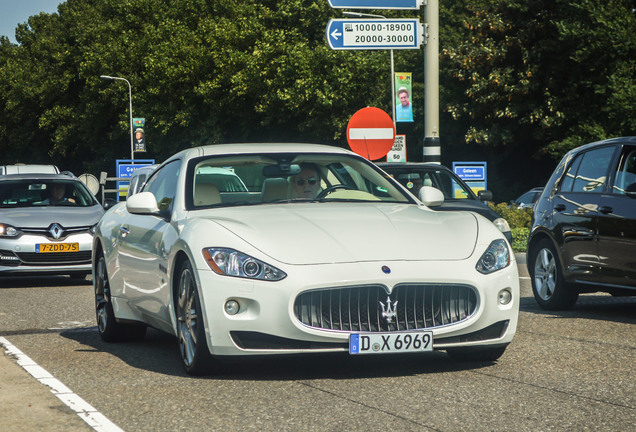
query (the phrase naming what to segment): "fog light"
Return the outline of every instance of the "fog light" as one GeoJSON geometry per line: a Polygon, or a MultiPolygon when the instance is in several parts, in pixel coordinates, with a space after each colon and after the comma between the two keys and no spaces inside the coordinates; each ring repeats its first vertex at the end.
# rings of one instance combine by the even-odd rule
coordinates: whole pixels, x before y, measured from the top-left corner
{"type": "Polygon", "coordinates": [[[498,303],[502,305],[507,305],[512,300],[512,296],[511,292],[507,289],[506,289],[499,291],[498,299],[498,303]]]}
{"type": "Polygon", "coordinates": [[[236,300],[230,300],[225,303],[225,310],[228,315],[235,315],[239,312],[240,308],[239,304],[236,300]]]}

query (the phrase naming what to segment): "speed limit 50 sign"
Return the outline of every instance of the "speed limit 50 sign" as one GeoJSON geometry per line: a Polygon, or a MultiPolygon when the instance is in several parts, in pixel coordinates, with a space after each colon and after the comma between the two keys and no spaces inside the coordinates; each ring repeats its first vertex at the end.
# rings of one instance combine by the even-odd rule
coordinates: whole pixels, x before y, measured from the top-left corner
{"type": "Polygon", "coordinates": [[[405,141],[406,135],[396,135],[393,146],[387,154],[387,162],[406,162],[406,145],[405,141]]]}

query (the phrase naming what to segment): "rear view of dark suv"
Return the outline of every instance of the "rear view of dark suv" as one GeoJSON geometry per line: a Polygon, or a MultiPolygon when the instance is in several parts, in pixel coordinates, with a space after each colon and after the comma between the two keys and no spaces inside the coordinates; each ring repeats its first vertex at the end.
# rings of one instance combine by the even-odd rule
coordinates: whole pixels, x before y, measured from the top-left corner
{"type": "Polygon", "coordinates": [[[625,137],[600,141],[582,146],[568,152],[560,162],[547,183],[534,209],[527,251],[528,265],[535,299],[542,308],[550,310],[566,309],[574,306],[580,292],[606,292],[616,295],[636,295],[636,137],[625,137]]]}

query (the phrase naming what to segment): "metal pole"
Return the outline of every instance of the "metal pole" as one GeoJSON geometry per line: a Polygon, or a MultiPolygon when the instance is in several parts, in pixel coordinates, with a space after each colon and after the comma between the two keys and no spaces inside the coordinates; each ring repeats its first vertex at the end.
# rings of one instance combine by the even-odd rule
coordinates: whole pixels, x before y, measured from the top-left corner
{"type": "Polygon", "coordinates": [[[130,120],[129,118],[130,126],[130,142],[131,160],[134,160],[134,155],[133,132],[133,122],[132,99],[132,95],[131,84],[127,79],[120,77],[109,76],[105,75],[101,75],[99,78],[109,80],[119,80],[124,81],[127,83],[129,90],[129,108],[130,120]]]}
{"type": "Polygon", "coordinates": [[[428,0],[425,9],[425,21],[427,25],[428,35],[427,42],[425,48],[424,63],[425,85],[425,113],[424,122],[425,134],[423,146],[423,162],[430,162],[441,163],[441,153],[439,131],[439,22],[438,0],[428,0]]]}
{"type": "Polygon", "coordinates": [[[395,90],[394,79],[395,75],[394,68],[394,54],[392,49],[390,50],[391,70],[391,77],[390,82],[391,80],[392,108],[392,115],[394,128],[396,128],[396,112],[395,99],[396,101],[395,90]]]}

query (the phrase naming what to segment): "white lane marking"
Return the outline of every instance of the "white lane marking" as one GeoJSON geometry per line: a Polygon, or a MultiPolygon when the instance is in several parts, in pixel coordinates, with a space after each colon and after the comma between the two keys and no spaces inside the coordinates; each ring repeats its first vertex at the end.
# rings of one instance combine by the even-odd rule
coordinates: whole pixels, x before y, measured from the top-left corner
{"type": "Polygon", "coordinates": [[[74,393],[66,386],[61,382],[55,378],[47,371],[38,365],[4,337],[0,337],[0,345],[4,346],[5,351],[8,355],[16,359],[17,363],[42,384],[48,386],[53,394],[57,397],[70,408],[77,413],[77,415],[96,431],[101,432],[123,432],[123,430],[113,423],[80,397],[74,393]]]}
{"type": "Polygon", "coordinates": [[[394,129],[390,128],[349,128],[349,139],[394,139],[394,129]]]}

